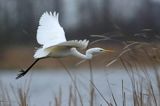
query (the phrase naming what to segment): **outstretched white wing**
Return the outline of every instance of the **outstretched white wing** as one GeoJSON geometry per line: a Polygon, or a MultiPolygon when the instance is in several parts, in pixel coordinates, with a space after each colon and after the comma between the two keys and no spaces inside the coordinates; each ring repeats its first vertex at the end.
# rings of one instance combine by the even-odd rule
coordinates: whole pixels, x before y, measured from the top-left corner
{"type": "Polygon", "coordinates": [[[57,45],[58,46],[64,46],[73,47],[81,49],[86,49],[88,45],[89,41],[85,39],[86,40],[72,40],[65,42],[63,42],[57,45]]]}
{"type": "Polygon", "coordinates": [[[66,47],[73,48],[86,49],[88,45],[89,41],[85,39],[86,40],[72,40],[60,43],[56,45],[48,47],[48,49],[52,48],[61,47],[66,47]]]}
{"type": "Polygon", "coordinates": [[[37,32],[37,40],[39,44],[43,45],[43,48],[48,48],[48,47],[56,45],[62,42],[65,42],[66,40],[64,31],[62,27],[60,26],[58,18],[59,14],[55,12],[52,15],[51,11],[50,13],[46,12],[41,16],[39,23],[39,26],[37,32]]]}

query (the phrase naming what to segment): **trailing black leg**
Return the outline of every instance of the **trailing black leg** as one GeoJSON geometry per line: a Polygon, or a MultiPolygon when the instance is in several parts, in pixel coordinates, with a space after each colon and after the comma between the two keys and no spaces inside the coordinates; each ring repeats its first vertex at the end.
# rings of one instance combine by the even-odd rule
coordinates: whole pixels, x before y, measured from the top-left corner
{"type": "Polygon", "coordinates": [[[17,75],[16,79],[18,79],[22,77],[28,72],[29,72],[29,70],[42,58],[40,58],[36,59],[26,70],[21,69],[20,73],[17,75]]]}

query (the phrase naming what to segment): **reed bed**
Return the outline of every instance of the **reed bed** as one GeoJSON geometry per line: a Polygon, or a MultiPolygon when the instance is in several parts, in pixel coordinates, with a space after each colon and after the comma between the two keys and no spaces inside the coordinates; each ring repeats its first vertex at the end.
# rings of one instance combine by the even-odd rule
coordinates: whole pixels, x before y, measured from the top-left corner
{"type": "MultiPolygon", "coordinates": [[[[119,63],[121,68],[123,68],[130,78],[132,90],[129,92],[131,97],[128,97],[127,92],[128,94],[128,92],[125,86],[124,80],[121,80],[121,86],[118,87],[118,89],[121,93],[121,96],[116,98],[116,93],[112,90],[112,86],[110,83],[113,81],[106,80],[107,85],[110,90],[111,94],[111,97],[106,98],[106,96],[99,90],[97,86],[94,82],[94,80],[92,68],[92,61],[89,61],[90,75],[90,80],[88,84],[89,88],[88,94],[89,96],[88,102],[89,106],[128,106],[129,103],[132,106],[159,106],[160,104],[160,73],[159,69],[160,61],[160,48],[157,44],[138,42],[124,42],[124,47],[122,51],[116,56],[111,59],[111,61],[106,60],[105,63],[106,64],[106,68],[111,67],[115,62],[119,63]],[[97,97],[100,97],[104,102],[105,103],[100,103],[97,101],[97,97]],[[150,70],[154,71],[153,72],[154,77],[150,77],[150,70]],[[120,103],[118,102],[119,97],[122,100],[120,103]]],[[[24,84],[25,86],[18,88],[13,88],[12,84],[8,89],[2,81],[0,84],[0,106],[31,106],[30,99],[30,88],[31,78],[29,78],[29,80],[24,84]],[[13,98],[17,98],[13,100],[13,98]],[[10,89],[12,90],[7,90],[10,89]]],[[[60,59],[59,61],[64,68],[67,72],[71,79],[72,83],[68,84],[69,88],[68,93],[68,103],[64,106],[85,106],[84,100],[82,95],[81,94],[77,85],[78,81],[74,77],[70,71],[60,59]]],[[[62,106],[63,104],[62,98],[63,96],[62,88],[60,87],[59,89],[59,93],[52,99],[51,103],[46,103],[46,106],[62,106]]]]}

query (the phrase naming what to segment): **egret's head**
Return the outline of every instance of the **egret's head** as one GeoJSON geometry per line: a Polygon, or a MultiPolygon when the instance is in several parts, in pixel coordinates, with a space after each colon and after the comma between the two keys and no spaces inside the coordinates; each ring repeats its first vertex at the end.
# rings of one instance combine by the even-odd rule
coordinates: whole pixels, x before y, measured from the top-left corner
{"type": "Polygon", "coordinates": [[[96,48],[92,48],[87,51],[92,54],[97,54],[107,52],[113,52],[113,50],[109,50],[97,47],[96,48]]]}

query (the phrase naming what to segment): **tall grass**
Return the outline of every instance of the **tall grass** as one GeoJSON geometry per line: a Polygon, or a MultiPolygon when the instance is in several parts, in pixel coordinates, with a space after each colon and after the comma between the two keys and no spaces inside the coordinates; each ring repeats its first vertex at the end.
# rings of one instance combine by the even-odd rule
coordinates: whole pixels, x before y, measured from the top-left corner
{"type": "MultiPolygon", "coordinates": [[[[94,79],[92,67],[92,61],[89,61],[90,76],[90,80],[88,84],[89,88],[88,94],[89,96],[89,106],[97,106],[97,97],[99,97],[106,103],[99,103],[98,106],[128,106],[129,103],[133,106],[159,106],[160,104],[160,74],[159,70],[160,60],[160,47],[154,44],[142,43],[138,42],[134,42],[132,43],[125,43],[126,45],[123,49],[121,53],[113,58],[111,61],[105,61],[106,63],[106,68],[110,67],[110,66],[116,62],[119,62],[121,67],[124,68],[125,72],[128,74],[131,84],[132,88],[133,89],[129,92],[131,96],[132,97],[128,97],[128,92],[124,85],[125,85],[125,81],[123,79],[121,82],[121,86],[118,87],[121,93],[120,97],[116,97],[116,95],[110,83],[113,81],[106,80],[108,88],[110,89],[111,95],[111,99],[106,98],[106,95],[105,95],[99,90],[97,86],[94,82],[94,79]],[[153,70],[154,76],[155,77],[150,77],[150,71],[148,70],[153,70]],[[121,98],[122,102],[119,102],[118,98],[121,98]],[[127,99],[131,98],[131,100],[127,99]]],[[[30,79],[25,85],[24,87],[18,88],[14,88],[10,85],[10,90],[6,89],[5,85],[2,83],[0,83],[0,106],[30,106],[30,100],[29,102],[30,96],[29,94],[30,90],[30,79]],[[15,101],[11,100],[16,97],[15,101]]],[[[70,71],[60,59],[59,61],[70,77],[72,82],[71,84],[68,84],[69,88],[68,93],[68,102],[69,103],[64,106],[83,106],[85,105],[84,100],[78,87],[77,84],[78,83],[70,71]]],[[[58,95],[56,95],[53,99],[53,103],[55,104],[50,103],[46,103],[46,105],[53,106],[62,106],[63,104],[62,98],[63,96],[62,88],[60,86],[58,95]]]]}
{"type": "Polygon", "coordinates": [[[1,96],[0,101],[0,106],[30,106],[30,102],[29,100],[30,94],[29,96],[30,87],[30,83],[31,79],[27,81],[25,81],[24,86],[23,86],[16,88],[15,88],[11,85],[9,85],[9,88],[5,87],[4,83],[1,82],[0,85],[1,85],[0,88],[0,98],[1,96]]]}
{"type": "MultiPolygon", "coordinates": [[[[159,89],[159,80],[160,76],[158,68],[159,68],[160,62],[158,61],[156,61],[160,59],[160,53],[159,55],[160,49],[160,48],[153,44],[151,45],[152,44],[140,43],[140,42],[135,44],[138,44],[132,47],[131,46],[133,43],[125,46],[127,47],[123,48],[130,50],[124,55],[119,55],[116,59],[117,62],[119,60],[122,65],[123,68],[124,66],[124,70],[128,73],[128,75],[131,81],[132,87],[132,94],[133,106],[159,106],[160,104],[160,96],[156,94],[160,94],[159,89]],[[150,79],[150,76],[147,68],[148,68],[154,71],[154,76],[156,79],[156,85],[153,83],[155,83],[151,77],[150,79]],[[141,73],[145,76],[142,77],[140,73],[141,73]],[[138,77],[138,78],[135,77],[139,76],[138,77]]],[[[125,101],[127,100],[123,98],[123,100],[125,101]]],[[[122,104],[125,105],[125,102],[122,104]]],[[[124,93],[124,90],[123,91],[124,93]]]]}

